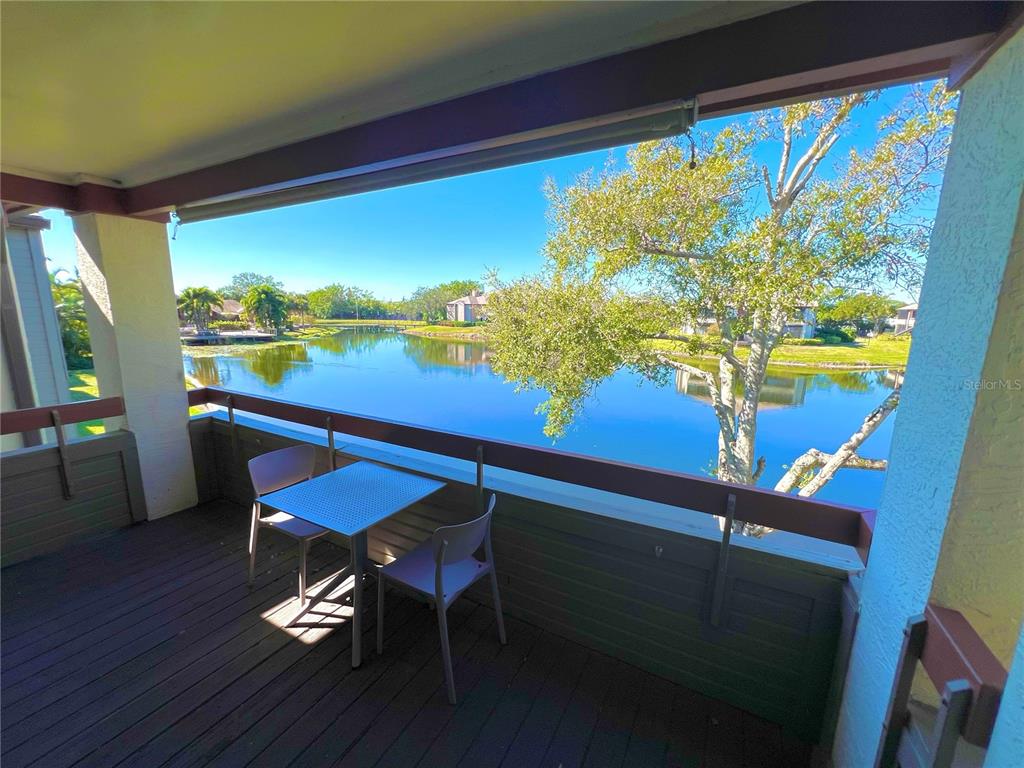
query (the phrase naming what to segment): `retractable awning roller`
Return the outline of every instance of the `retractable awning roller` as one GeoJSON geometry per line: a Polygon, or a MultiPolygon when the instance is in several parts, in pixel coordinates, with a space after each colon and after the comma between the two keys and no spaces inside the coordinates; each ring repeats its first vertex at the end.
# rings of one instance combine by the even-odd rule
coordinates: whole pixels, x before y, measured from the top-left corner
{"type": "Polygon", "coordinates": [[[264,188],[178,207],[177,216],[182,224],[322,200],[542,160],[555,157],[669,137],[683,133],[697,121],[696,100],[691,99],[639,115],[634,113],[603,118],[600,123],[570,124],[535,132],[504,137],[493,145],[466,145],[352,170],[343,175],[302,180],[284,187],[264,188]]]}

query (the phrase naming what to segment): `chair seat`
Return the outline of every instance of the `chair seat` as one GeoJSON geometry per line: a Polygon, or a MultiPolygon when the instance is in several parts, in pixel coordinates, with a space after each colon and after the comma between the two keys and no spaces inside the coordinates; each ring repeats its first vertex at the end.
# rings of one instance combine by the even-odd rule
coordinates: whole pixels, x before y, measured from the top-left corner
{"type": "Polygon", "coordinates": [[[327,529],[283,512],[277,512],[268,516],[260,518],[260,524],[268,526],[281,531],[297,539],[309,539],[327,533],[327,529]]]}
{"type": "MultiPolygon", "coordinates": [[[[433,597],[435,590],[435,564],[431,540],[428,539],[405,555],[381,568],[381,572],[389,579],[398,582],[427,595],[433,597]]],[[[450,604],[459,594],[483,575],[489,572],[488,563],[482,562],[472,556],[465,560],[443,566],[443,576],[444,596],[446,604],[450,604]]]]}

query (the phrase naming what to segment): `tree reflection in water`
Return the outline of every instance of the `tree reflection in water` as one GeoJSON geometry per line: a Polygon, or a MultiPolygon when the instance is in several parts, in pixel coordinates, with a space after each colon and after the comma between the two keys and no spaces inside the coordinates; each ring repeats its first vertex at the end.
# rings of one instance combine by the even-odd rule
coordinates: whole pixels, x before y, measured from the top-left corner
{"type": "MultiPolygon", "coordinates": [[[[857,393],[867,393],[880,386],[893,388],[900,372],[888,370],[801,372],[795,366],[792,375],[776,367],[770,370],[762,387],[759,408],[802,406],[809,390],[827,391],[837,387],[842,392],[857,393]]],[[[710,403],[710,395],[705,381],[682,370],[675,370],[674,375],[676,392],[710,403]]],[[[736,379],[732,388],[738,401],[743,399],[743,381],[736,379]]]]}
{"type": "Polygon", "coordinates": [[[405,346],[405,353],[421,370],[429,371],[441,366],[458,370],[468,375],[473,375],[477,369],[487,364],[490,356],[489,351],[482,342],[454,342],[412,335],[403,335],[405,346]]]}
{"type": "Polygon", "coordinates": [[[223,380],[218,358],[212,357],[193,357],[191,356],[187,358],[189,365],[189,375],[193,378],[202,386],[224,386],[229,375],[223,380]]]}
{"type": "Polygon", "coordinates": [[[261,379],[268,386],[278,386],[293,373],[296,367],[310,363],[309,353],[304,342],[294,344],[282,344],[264,348],[245,353],[242,357],[246,368],[261,379]]]}

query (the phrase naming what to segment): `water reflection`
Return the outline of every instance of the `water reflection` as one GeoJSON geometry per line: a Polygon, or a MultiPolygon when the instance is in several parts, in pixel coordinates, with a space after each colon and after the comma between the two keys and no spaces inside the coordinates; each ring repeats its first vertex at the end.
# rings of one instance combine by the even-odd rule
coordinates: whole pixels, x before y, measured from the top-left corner
{"type": "MultiPolygon", "coordinates": [[[[759,411],[775,407],[803,406],[808,386],[808,376],[793,376],[767,375],[762,386],[759,403],[759,411]]],[[[704,379],[689,372],[676,369],[675,374],[675,392],[706,402],[711,403],[709,386],[704,379]]],[[[744,389],[741,381],[737,379],[733,384],[733,391],[738,404],[743,398],[744,389]]]]}
{"type": "MultiPolygon", "coordinates": [[[[269,347],[255,351],[245,356],[246,367],[268,385],[275,387],[279,385],[294,373],[297,366],[303,366],[310,363],[309,352],[305,344],[285,344],[269,347]]],[[[312,371],[311,367],[304,370],[312,371]]]]}
{"type": "Polygon", "coordinates": [[[456,342],[411,335],[403,335],[406,355],[422,370],[429,371],[440,366],[460,370],[468,375],[473,375],[487,366],[491,353],[481,342],[472,343],[456,342]]]}
{"type": "MultiPolygon", "coordinates": [[[[278,345],[244,351],[241,355],[186,358],[186,372],[204,385],[214,385],[325,407],[528,444],[551,446],[543,431],[544,416],[535,411],[546,395],[539,391],[520,392],[489,369],[489,350],[481,343],[451,341],[359,328],[302,343],[278,345]]],[[[702,472],[716,451],[717,429],[704,380],[666,368],[658,382],[651,382],[631,372],[622,370],[600,385],[575,424],[558,443],[559,449],[686,472],[702,472]]],[[[898,382],[901,374],[889,371],[820,371],[774,366],[770,370],[761,397],[762,418],[758,425],[758,450],[769,463],[761,485],[771,488],[791,461],[812,446],[824,450],[840,445],[898,382]]],[[[820,497],[844,503],[876,506],[881,490],[884,474],[851,470],[839,473],[820,497]]],[[[864,455],[886,457],[893,422],[890,418],[864,445],[864,455]]],[[[714,372],[718,366],[710,359],[699,364],[714,372]]],[[[737,399],[742,396],[742,382],[735,382],[737,399]]]]}
{"type": "Polygon", "coordinates": [[[217,358],[209,357],[191,357],[187,359],[189,375],[194,379],[202,386],[225,386],[221,374],[221,370],[217,358]]]}

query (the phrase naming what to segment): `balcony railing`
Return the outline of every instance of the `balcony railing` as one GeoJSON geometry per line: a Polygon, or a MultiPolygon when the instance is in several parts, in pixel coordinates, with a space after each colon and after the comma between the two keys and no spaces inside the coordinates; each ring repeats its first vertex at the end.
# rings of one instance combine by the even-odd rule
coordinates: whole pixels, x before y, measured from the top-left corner
{"type": "Polygon", "coordinates": [[[222,389],[209,386],[188,392],[189,406],[212,404],[226,407],[232,421],[235,410],[325,430],[331,446],[335,432],[576,485],[683,508],[854,547],[866,564],[876,511],[838,504],[673,471],[631,464],[552,449],[463,434],[222,389]]]}

